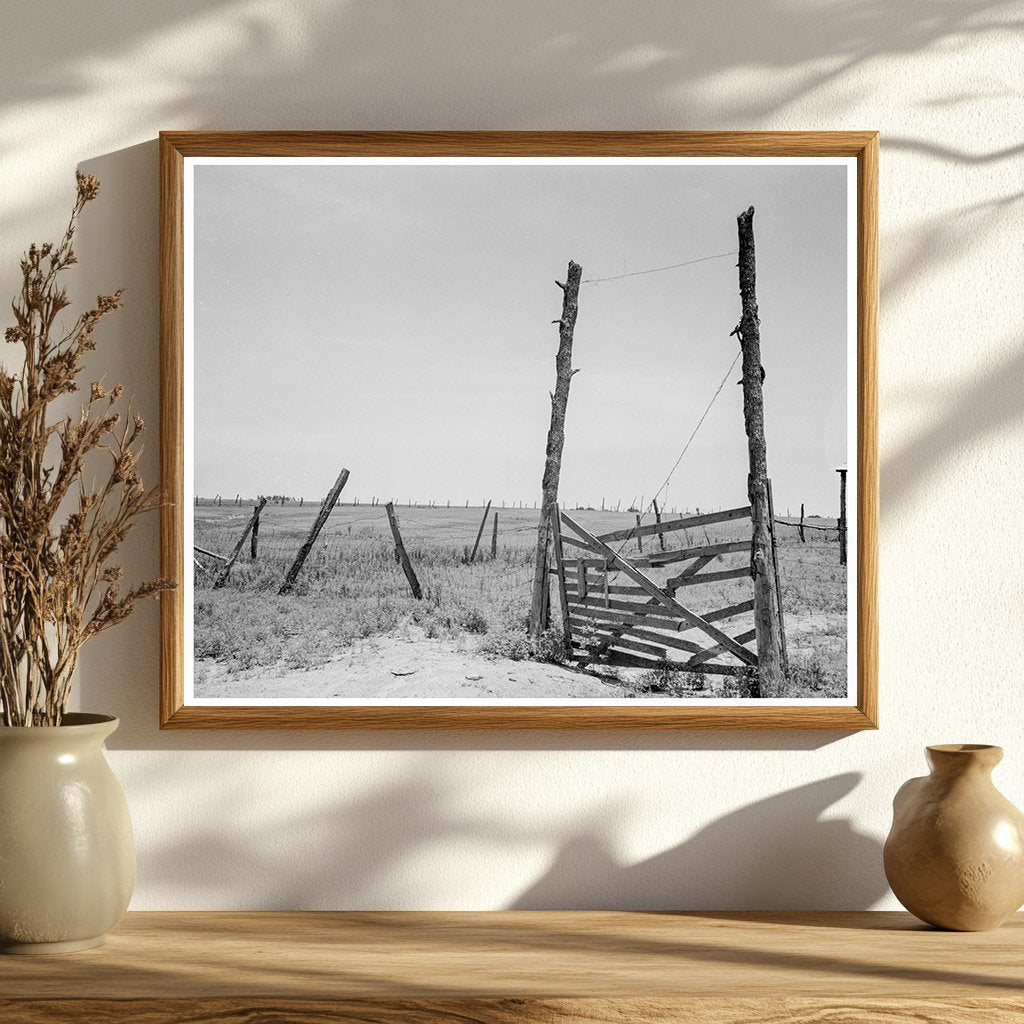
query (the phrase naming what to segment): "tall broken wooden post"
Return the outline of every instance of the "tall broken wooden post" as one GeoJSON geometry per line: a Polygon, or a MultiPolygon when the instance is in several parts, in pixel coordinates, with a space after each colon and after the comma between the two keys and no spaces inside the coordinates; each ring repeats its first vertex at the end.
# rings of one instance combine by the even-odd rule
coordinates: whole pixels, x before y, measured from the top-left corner
{"type": "Polygon", "coordinates": [[[847,521],[846,498],[847,468],[842,466],[836,470],[840,475],[840,512],[838,522],[838,530],[840,550],[840,565],[847,565],[847,521]]]}
{"type": "Polygon", "coordinates": [[[279,596],[289,594],[293,588],[298,575],[318,536],[334,508],[338,498],[349,477],[348,469],[342,469],[335,483],[324,500],[319,510],[317,517],[285,578],[284,582],[279,590],[279,596]]]}
{"type": "Polygon", "coordinates": [[[547,439],[545,464],[542,482],[542,503],[539,518],[534,580],[528,632],[534,637],[539,637],[546,627],[547,599],[549,586],[548,573],[548,552],[551,541],[551,518],[557,506],[562,453],[565,439],[565,420],[571,380],[574,373],[571,365],[573,336],[578,310],[578,296],[582,270],[581,265],[569,260],[565,283],[555,282],[563,292],[562,316],[555,322],[559,327],[559,345],[556,357],[556,383],[551,395],[551,416],[547,439]]]}
{"type": "Polygon", "coordinates": [[[756,265],[753,226],[754,207],[750,208],[738,216],[739,280],[742,309],[741,320],[734,333],[738,334],[742,351],[744,419],[749,459],[748,491],[753,526],[752,565],[758,662],[759,695],[764,698],[782,697],[786,681],[785,662],[775,566],[772,554],[771,519],[766,450],[758,311],[756,295],[756,265]]]}

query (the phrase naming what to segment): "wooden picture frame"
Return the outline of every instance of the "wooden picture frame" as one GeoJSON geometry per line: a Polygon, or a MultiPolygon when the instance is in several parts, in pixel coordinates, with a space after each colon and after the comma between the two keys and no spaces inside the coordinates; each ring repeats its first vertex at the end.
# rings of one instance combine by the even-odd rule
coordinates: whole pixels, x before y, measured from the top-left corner
{"type": "MultiPolygon", "coordinates": [[[[162,473],[161,554],[163,575],[180,585],[161,595],[161,680],[160,723],[162,728],[493,729],[816,729],[853,730],[877,728],[877,563],[878,467],[876,437],[877,205],[877,132],[381,132],[227,132],[162,132],[160,136],[161,466],[162,473]],[[192,652],[186,650],[185,561],[186,519],[196,498],[185,493],[186,379],[186,219],[185,200],[186,162],[198,158],[258,158],[372,157],[381,159],[423,157],[580,158],[844,158],[855,162],[856,238],[853,247],[856,263],[856,508],[855,623],[848,640],[856,639],[856,680],[849,683],[848,702],[713,703],[590,705],[567,700],[557,705],[420,704],[330,705],[197,704],[186,699],[184,678],[192,652]]],[[[568,516],[555,512],[552,529],[570,524],[566,542],[585,549],[578,559],[582,602],[588,578],[587,554],[599,560],[607,546],[568,516]]],[[[770,509],[770,532],[782,520],[770,509]]],[[[661,535],[643,526],[635,537],[661,535]]],[[[606,607],[609,563],[606,556],[604,574],[606,607]]],[[[402,544],[394,521],[397,561],[402,544]]],[[[328,515],[338,494],[322,504],[328,515]]],[[[560,560],[548,572],[565,574],[560,560]]]]}

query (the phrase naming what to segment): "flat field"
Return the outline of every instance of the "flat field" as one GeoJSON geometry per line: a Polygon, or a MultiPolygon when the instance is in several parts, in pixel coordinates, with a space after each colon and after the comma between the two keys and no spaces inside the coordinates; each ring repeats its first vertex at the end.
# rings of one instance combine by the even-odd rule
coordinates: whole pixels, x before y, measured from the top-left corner
{"type": "MultiPolygon", "coordinates": [[[[420,697],[629,696],[652,691],[652,672],[606,668],[595,676],[558,663],[560,644],[554,635],[538,646],[526,637],[538,513],[534,509],[491,508],[476,562],[468,562],[483,513],[482,507],[396,507],[404,543],[423,590],[423,600],[414,599],[396,557],[384,507],[343,505],[334,509],[289,596],[277,592],[319,509],[315,504],[266,505],[261,518],[257,559],[250,560],[248,540],[224,587],[214,590],[215,561],[201,558],[212,569],[194,571],[195,692],[198,697],[371,696],[420,697]],[[491,557],[493,514],[498,518],[497,554],[491,557]]],[[[800,543],[795,527],[778,526],[779,567],[794,696],[837,697],[846,693],[847,595],[846,568],[840,565],[835,531],[807,530],[807,543],[800,543]]],[[[229,555],[251,515],[252,505],[204,504],[194,507],[195,545],[218,554],[229,555]]],[[[740,579],[686,588],[676,596],[698,614],[751,598],[750,580],[740,579]]],[[[749,537],[749,519],[666,533],[666,547],[686,547],[749,537]]],[[[605,533],[635,525],[634,513],[568,508],[568,513],[589,532],[605,533]]],[[[710,676],[703,693],[709,697],[729,696],[729,681],[710,676]]],[[[752,627],[752,614],[729,620],[727,631],[734,636],[752,627]]],[[[706,570],[736,567],[747,555],[723,555],[706,570]]],[[[648,572],[658,585],[680,568],[648,572]]],[[[638,555],[636,539],[620,545],[623,555],[638,555]]],[[[645,553],[657,549],[657,538],[643,538],[645,553]]],[[[553,596],[552,625],[560,625],[557,599],[553,596]]],[[[835,528],[835,520],[812,519],[807,523],[835,528]]]]}

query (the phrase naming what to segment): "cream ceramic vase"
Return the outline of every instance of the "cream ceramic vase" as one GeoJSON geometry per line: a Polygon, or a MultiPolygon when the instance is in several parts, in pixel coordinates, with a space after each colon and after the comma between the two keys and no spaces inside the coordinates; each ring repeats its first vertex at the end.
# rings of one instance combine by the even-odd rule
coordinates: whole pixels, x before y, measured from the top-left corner
{"type": "Polygon", "coordinates": [[[122,790],[105,757],[102,743],[119,725],[115,717],[68,713],[59,727],[0,727],[0,951],[11,953],[54,953],[81,950],[101,944],[127,908],[135,883],[135,851],[127,804],[122,790]]]}
{"type": "Polygon", "coordinates": [[[906,781],[894,798],[893,825],[884,849],[885,874],[895,895],[911,913],[935,927],[961,931],[980,931],[996,928],[1024,904],[1024,815],[994,787],[990,773],[1004,755],[1000,747],[983,745],[942,745],[926,747],[931,775],[906,781]]]}

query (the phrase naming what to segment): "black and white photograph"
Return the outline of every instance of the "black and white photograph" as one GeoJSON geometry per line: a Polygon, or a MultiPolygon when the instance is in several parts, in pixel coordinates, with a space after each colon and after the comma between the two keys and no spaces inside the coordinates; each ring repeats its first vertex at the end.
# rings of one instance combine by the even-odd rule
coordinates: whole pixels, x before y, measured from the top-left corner
{"type": "Polygon", "coordinates": [[[857,694],[857,167],[849,157],[367,157],[194,157],[184,160],[184,368],[185,704],[192,705],[855,705],[857,694]]]}

